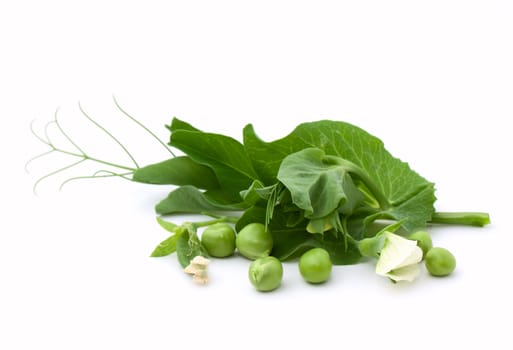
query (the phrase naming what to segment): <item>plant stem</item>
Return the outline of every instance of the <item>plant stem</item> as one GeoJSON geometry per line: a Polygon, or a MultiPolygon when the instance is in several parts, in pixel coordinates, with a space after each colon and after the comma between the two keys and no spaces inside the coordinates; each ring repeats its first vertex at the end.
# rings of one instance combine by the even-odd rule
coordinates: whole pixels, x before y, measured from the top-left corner
{"type": "MultiPolygon", "coordinates": [[[[133,162],[136,168],[140,168],[137,162],[130,152],[128,150],[113,134],[104,127],[91,117],[88,115],[82,107],[80,103],[79,104],[79,109],[84,116],[92,123],[102,131],[108,135],[115,143],[117,143],[133,162]]],[[[66,134],[65,135],[62,129],[61,130],[61,131],[77,148],[81,153],[85,153],[81,150],[80,150],[66,134]]],[[[128,168],[124,168],[128,170],[130,169],[128,168]]]]}
{"type": "Polygon", "coordinates": [[[159,137],[143,124],[140,122],[135,118],[126,112],[120,105],[114,96],[113,95],[113,99],[116,106],[124,115],[141,127],[151,136],[158,142],[173,156],[176,156],[173,152],[159,137]]]}
{"type": "MultiPolygon", "coordinates": [[[[338,157],[334,157],[336,162],[341,165],[347,170],[351,173],[357,176],[364,184],[370,192],[371,194],[379,204],[380,208],[384,209],[388,209],[390,207],[390,203],[387,197],[371,178],[367,174],[364,170],[352,162],[338,157]]],[[[329,156],[325,157],[328,158],[329,156]]]]}
{"type": "Polygon", "coordinates": [[[196,228],[208,226],[212,225],[212,224],[228,222],[226,223],[236,223],[238,219],[237,217],[223,216],[221,216],[214,219],[206,221],[198,222],[193,222],[192,225],[196,228]]]}
{"type": "Polygon", "coordinates": [[[126,170],[132,172],[134,172],[137,168],[122,165],[89,156],[87,154],[83,153],[82,154],[69,151],[62,149],[54,147],[56,146],[51,145],[51,146],[53,150],[49,152],[51,152],[55,151],[67,155],[76,157],[81,158],[85,161],[88,160],[109,166],[111,166],[119,169],[126,170]]]}
{"type": "Polygon", "coordinates": [[[431,218],[430,223],[449,224],[464,225],[477,226],[481,227],[490,224],[490,218],[488,213],[478,212],[435,212],[431,218]]]}

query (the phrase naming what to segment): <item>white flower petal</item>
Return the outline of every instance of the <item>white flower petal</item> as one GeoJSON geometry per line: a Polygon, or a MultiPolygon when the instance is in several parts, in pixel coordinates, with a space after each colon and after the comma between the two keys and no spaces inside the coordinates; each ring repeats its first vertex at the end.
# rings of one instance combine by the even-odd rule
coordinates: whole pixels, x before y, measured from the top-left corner
{"type": "Polygon", "coordinates": [[[393,280],[397,282],[398,281],[408,281],[410,282],[414,280],[419,276],[420,272],[420,268],[418,264],[416,263],[417,264],[410,265],[393,270],[388,273],[387,276],[388,277],[393,280]]]}
{"type": "Polygon", "coordinates": [[[422,249],[416,245],[415,245],[411,251],[409,256],[406,256],[403,262],[396,267],[396,269],[398,268],[405,267],[410,265],[419,263],[422,259],[423,255],[422,249]]]}
{"type": "Polygon", "coordinates": [[[386,231],[386,239],[378,261],[376,267],[376,273],[380,275],[385,275],[390,271],[404,265],[405,259],[406,261],[417,247],[418,249],[416,241],[406,239],[398,235],[386,231]]]}
{"type": "Polygon", "coordinates": [[[386,238],[385,243],[381,251],[380,256],[376,265],[376,274],[387,277],[395,281],[400,281],[404,280],[408,281],[412,281],[419,275],[420,271],[418,264],[422,259],[422,251],[417,245],[416,241],[410,240],[389,232],[385,232],[386,238]]]}

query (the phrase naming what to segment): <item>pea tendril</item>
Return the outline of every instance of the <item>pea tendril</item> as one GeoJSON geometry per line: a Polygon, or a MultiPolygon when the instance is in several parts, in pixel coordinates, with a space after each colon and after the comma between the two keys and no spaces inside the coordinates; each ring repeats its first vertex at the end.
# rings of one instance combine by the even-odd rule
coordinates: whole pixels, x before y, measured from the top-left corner
{"type": "Polygon", "coordinates": [[[116,106],[120,111],[122,113],[127,117],[134,122],[144,130],[150,135],[159,143],[173,156],[175,156],[175,155],[171,149],[153,132],[149,129],[143,124],[132,116],[122,108],[114,96],[113,97],[113,101],[116,106]]]}
{"type": "Polygon", "coordinates": [[[117,173],[112,171],[106,170],[97,170],[93,175],[85,176],[78,176],[69,178],[62,182],[59,188],[60,190],[68,183],[72,181],[78,180],[89,179],[103,178],[118,177],[126,180],[131,181],[131,177],[128,177],[134,172],[117,173]]]}
{"type": "MultiPolygon", "coordinates": [[[[126,153],[133,164],[132,166],[125,165],[91,156],[81,147],[63,127],[58,117],[59,109],[55,111],[53,120],[45,124],[42,136],[34,130],[34,120],[30,125],[30,131],[38,140],[51,149],[33,157],[26,162],[25,167],[26,172],[29,173],[29,165],[35,161],[55,153],[77,158],[78,160],[42,176],[35,181],[32,192],[37,193],[37,188],[41,182],[53,176],[75,167],[87,161],[104,165],[121,170],[119,172],[108,170],[99,170],[91,175],[77,176],[68,178],[61,183],[59,189],[62,189],[65,184],[75,180],[100,178],[115,177],[119,177],[127,180],[131,180],[131,176],[140,167],[138,162],[128,149],[117,137],[101,124],[91,117],[79,102],[78,107],[82,115],[91,123],[103,132],[121,148],[125,154],[126,153]],[[50,128],[55,127],[57,130],[74,149],[68,149],[57,145],[50,136],[50,128]]],[[[120,105],[114,96],[113,99],[116,106],[123,115],[138,125],[153,138],[157,140],[173,157],[175,156],[171,149],[150,130],[135,118],[126,112],[120,105]]]]}
{"type": "Polygon", "coordinates": [[[82,114],[90,121],[101,130],[104,132],[123,149],[123,151],[127,154],[134,164],[136,168],[140,168],[136,160],[135,159],[123,144],[110,132],[104,127],[93,119],[87,114],[79,102],[78,106],[82,114]]]}

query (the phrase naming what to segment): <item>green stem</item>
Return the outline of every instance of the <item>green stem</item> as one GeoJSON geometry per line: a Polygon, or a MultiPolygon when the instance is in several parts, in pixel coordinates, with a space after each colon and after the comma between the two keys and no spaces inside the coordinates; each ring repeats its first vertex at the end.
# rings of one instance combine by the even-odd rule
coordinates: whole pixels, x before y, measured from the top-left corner
{"type": "Polygon", "coordinates": [[[90,160],[98,163],[114,167],[119,169],[126,170],[133,172],[137,169],[136,168],[125,166],[118,164],[106,161],[92,157],[85,155],[84,154],[84,159],[90,160]]]}
{"type": "Polygon", "coordinates": [[[193,222],[192,224],[194,228],[196,228],[208,226],[218,223],[235,223],[239,220],[238,219],[237,217],[223,216],[219,216],[214,219],[205,221],[197,222],[193,222]]]}
{"type": "MultiPolygon", "coordinates": [[[[109,131],[90,116],[87,114],[83,108],[80,103],[78,105],[79,109],[84,116],[92,123],[102,131],[108,135],[113,141],[117,143],[133,162],[136,168],[140,168],[136,160],[124,145],[109,131]]],[[[81,152],[81,153],[85,153],[82,151],[77,147],[81,152]]],[[[71,141],[69,137],[67,138],[71,141]]],[[[124,168],[128,170],[130,169],[126,168],[124,168]]],[[[74,143],[73,144],[76,146],[74,143]]]]}
{"type": "Polygon", "coordinates": [[[99,170],[92,175],[86,176],[78,176],[69,178],[62,182],[60,188],[62,190],[63,186],[72,181],[78,180],[91,179],[102,178],[115,177],[119,177],[125,179],[129,181],[133,180],[128,176],[133,174],[133,172],[121,173],[116,173],[111,171],[105,170],[99,170]],[[100,173],[104,173],[101,176],[100,173]]]}
{"type": "Polygon", "coordinates": [[[355,164],[345,159],[340,158],[336,157],[338,164],[342,165],[351,173],[357,176],[364,184],[375,198],[379,204],[380,208],[387,209],[391,206],[387,197],[371,178],[369,177],[365,171],[355,164]]]}
{"type": "Polygon", "coordinates": [[[114,96],[113,97],[114,102],[117,107],[123,114],[134,122],[141,127],[158,142],[173,156],[176,156],[173,152],[159,137],[143,124],[140,122],[135,118],[126,112],[120,105],[114,96]]]}
{"type": "Polygon", "coordinates": [[[477,226],[481,227],[490,224],[490,218],[488,213],[478,212],[435,212],[432,216],[429,222],[432,223],[447,224],[464,225],[477,226]]]}
{"type": "Polygon", "coordinates": [[[69,151],[67,151],[63,149],[57,148],[52,145],[53,151],[72,156],[80,158],[83,158],[83,161],[88,160],[105,165],[114,167],[119,169],[131,171],[129,172],[133,172],[138,169],[136,168],[122,165],[89,156],[85,153],[81,154],[69,151]]]}

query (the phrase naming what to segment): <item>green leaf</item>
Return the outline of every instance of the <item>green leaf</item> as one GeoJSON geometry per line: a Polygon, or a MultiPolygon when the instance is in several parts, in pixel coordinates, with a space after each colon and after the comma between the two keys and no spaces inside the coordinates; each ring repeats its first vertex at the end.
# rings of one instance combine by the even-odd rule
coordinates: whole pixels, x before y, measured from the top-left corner
{"type": "MultiPolygon", "coordinates": [[[[398,220],[405,219],[404,225],[407,230],[411,232],[425,227],[426,223],[431,220],[431,216],[434,212],[433,204],[436,199],[434,192],[434,188],[431,184],[415,192],[412,191],[409,198],[401,202],[397,202],[397,204],[388,209],[385,213],[398,220]]],[[[406,180],[404,185],[407,185],[406,180]]]]}
{"type": "Polygon", "coordinates": [[[257,175],[243,145],[236,140],[230,137],[218,134],[201,132],[191,127],[177,129],[171,126],[172,133],[171,134],[170,145],[179,149],[185,153],[192,159],[198,163],[202,164],[211,168],[215,174],[222,190],[228,195],[230,195],[232,200],[236,200],[240,198],[240,191],[247,189],[254,180],[258,179],[257,175]]]}
{"type": "Polygon", "coordinates": [[[203,192],[192,186],[182,186],[169,193],[167,197],[158,203],[155,208],[157,213],[161,215],[167,215],[181,213],[201,213],[207,211],[236,211],[247,207],[244,203],[238,202],[240,203],[225,204],[215,200],[207,195],[207,192],[203,192]]]}
{"type": "Polygon", "coordinates": [[[160,243],[154,250],[151,255],[151,257],[160,257],[170,255],[176,251],[176,247],[177,241],[180,235],[182,235],[185,230],[183,227],[170,222],[164,220],[160,217],[156,217],[157,221],[161,227],[168,231],[174,233],[169,237],[160,243]]]}
{"type": "Polygon", "coordinates": [[[173,117],[171,124],[166,126],[167,129],[172,132],[179,130],[197,131],[201,131],[200,130],[192,126],[191,124],[179,119],[175,117],[174,119],[173,117]]]}
{"type": "Polygon", "coordinates": [[[292,154],[283,159],[277,178],[287,187],[291,194],[294,204],[305,211],[305,217],[312,219],[325,217],[337,209],[346,214],[350,213],[357,206],[361,203],[364,197],[359,191],[351,178],[348,168],[343,161],[336,162],[326,157],[323,150],[316,148],[307,148],[292,154]]]}
{"type": "Polygon", "coordinates": [[[259,202],[263,202],[263,198],[261,194],[260,195],[260,191],[263,187],[262,183],[258,180],[254,180],[256,181],[253,181],[249,188],[240,192],[240,195],[243,201],[249,205],[253,205],[259,202]]]}
{"type": "Polygon", "coordinates": [[[304,227],[299,226],[278,231],[270,229],[273,236],[273,249],[271,254],[281,260],[288,260],[297,258],[306,251],[312,248],[319,247],[323,248],[330,254],[330,258],[333,264],[338,265],[345,265],[357,263],[361,259],[361,255],[357,246],[350,242],[346,242],[345,240],[335,236],[332,232],[326,232],[323,234],[313,234],[306,232],[304,227]]]}
{"type": "Polygon", "coordinates": [[[157,217],[156,219],[160,226],[166,230],[174,233],[180,226],[168,221],[166,221],[160,217],[157,217]]]}
{"type": "MultiPolygon", "coordinates": [[[[284,206],[277,206],[274,211],[272,219],[270,221],[268,226],[273,238],[273,249],[271,254],[281,260],[289,260],[297,257],[309,248],[317,247],[316,242],[312,235],[306,231],[306,221],[304,218],[299,222],[294,225],[289,225],[291,213],[286,212],[284,206]]],[[[265,220],[266,209],[262,208],[261,214],[265,220]]]]}
{"type": "Polygon", "coordinates": [[[160,257],[169,255],[175,252],[178,239],[179,239],[180,235],[181,234],[177,233],[172,235],[165,240],[160,243],[154,250],[151,255],[151,257],[160,257]]]}
{"type": "Polygon", "coordinates": [[[319,246],[318,242],[314,239],[314,235],[308,233],[304,230],[298,229],[294,230],[290,229],[279,233],[280,234],[273,234],[273,248],[271,255],[283,261],[295,259],[308,250],[319,246]]]}
{"type": "Polygon", "coordinates": [[[215,175],[211,168],[200,164],[194,161],[190,157],[184,156],[172,158],[164,161],[146,166],[135,170],[133,175],[132,180],[138,182],[152,184],[170,184],[179,186],[184,185],[189,185],[204,189],[212,189],[219,188],[219,184],[215,175]]]}
{"type": "Polygon", "coordinates": [[[316,237],[318,246],[323,248],[327,250],[330,255],[331,260],[333,264],[338,265],[345,265],[354,264],[359,262],[362,256],[358,248],[354,243],[341,239],[330,232],[328,232],[321,235],[316,233],[315,237],[316,237]]]}
{"type": "Polygon", "coordinates": [[[410,168],[408,164],[394,157],[385,149],[382,141],[362,129],[347,123],[336,121],[325,120],[316,122],[302,124],[295,128],[287,137],[271,142],[265,142],[259,139],[251,125],[244,127],[244,143],[247,152],[253,162],[253,166],[259,177],[265,185],[276,183],[279,168],[282,160],[290,154],[300,151],[306,148],[320,148],[328,155],[336,156],[346,160],[356,165],[368,179],[372,179],[375,185],[387,200],[389,208],[381,208],[387,211],[387,215],[399,220],[405,218],[404,228],[411,230],[430,220],[431,216],[434,211],[433,204],[435,200],[433,183],[429,182],[410,168]]]}
{"type": "Polygon", "coordinates": [[[265,207],[254,206],[245,210],[241,215],[235,224],[235,228],[237,232],[238,232],[247,225],[251,223],[260,223],[265,225],[266,211],[265,207]]]}

